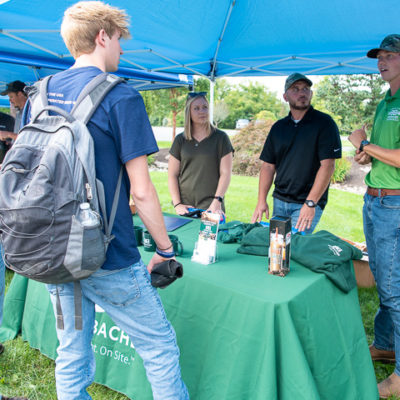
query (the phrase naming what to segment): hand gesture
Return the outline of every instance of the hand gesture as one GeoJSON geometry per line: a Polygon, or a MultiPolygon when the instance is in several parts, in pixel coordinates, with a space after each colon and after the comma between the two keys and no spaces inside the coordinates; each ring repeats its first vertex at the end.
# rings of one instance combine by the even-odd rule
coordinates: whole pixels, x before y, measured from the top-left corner
{"type": "Polygon", "coordinates": [[[359,152],[361,151],[357,150],[354,159],[357,163],[361,165],[365,165],[371,163],[372,159],[371,156],[364,152],[365,151],[359,152]]]}
{"type": "Polygon", "coordinates": [[[180,204],[175,207],[175,212],[179,215],[184,215],[188,213],[189,212],[189,208],[196,208],[190,205],[188,205],[180,204]]]}
{"type": "MultiPolygon", "coordinates": [[[[166,259],[160,256],[159,254],[155,253],[154,254],[147,266],[147,269],[150,274],[155,265],[164,261],[172,259],[170,258],[166,259]]],[[[175,259],[175,257],[172,258],[175,259]]]]}
{"type": "Polygon", "coordinates": [[[315,217],[315,208],[311,207],[309,207],[305,204],[301,207],[300,213],[295,228],[299,231],[301,232],[306,230],[310,228],[314,217],[315,217]]]}
{"type": "Polygon", "coordinates": [[[253,214],[251,221],[252,222],[250,223],[261,222],[264,213],[267,220],[269,219],[269,208],[267,202],[265,202],[261,204],[257,204],[256,208],[253,214]]]}
{"type": "Polygon", "coordinates": [[[215,199],[211,202],[211,203],[207,210],[205,211],[222,215],[224,214],[222,210],[222,204],[219,200],[215,199]]]}
{"type": "Polygon", "coordinates": [[[363,127],[352,132],[351,135],[349,135],[348,139],[353,145],[356,149],[359,149],[362,140],[366,140],[367,139],[366,130],[365,132],[366,125],[363,125],[363,127]]]}

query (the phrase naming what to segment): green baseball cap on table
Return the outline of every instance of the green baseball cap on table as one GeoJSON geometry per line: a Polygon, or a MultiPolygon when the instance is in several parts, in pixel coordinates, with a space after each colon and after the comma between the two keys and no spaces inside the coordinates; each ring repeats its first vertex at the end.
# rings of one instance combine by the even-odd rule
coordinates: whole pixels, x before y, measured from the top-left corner
{"type": "Polygon", "coordinates": [[[311,83],[313,82],[304,75],[299,73],[294,73],[290,75],[289,75],[285,82],[285,92],[296,82],[301,80],[304,81],[311,87],[313,83],[311,83]]]}
{"type": "Polygon", "coordinates": [[[381,43],[379,48],[375,48],[368,51],[367,56],[367,57],[372,58],[377,58],[377,55],[380,50],[383,50],[391,52],[400,52],[400,34],[391,34],[387,36],[386,36],[381,43]]]}

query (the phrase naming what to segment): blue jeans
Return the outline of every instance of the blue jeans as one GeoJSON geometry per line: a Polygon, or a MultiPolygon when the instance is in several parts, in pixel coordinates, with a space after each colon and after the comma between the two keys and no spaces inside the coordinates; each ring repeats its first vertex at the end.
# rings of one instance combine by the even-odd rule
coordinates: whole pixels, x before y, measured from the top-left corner
{"type": "MultiPolygon", "coordinates": [[[[273,215],[278,216],[291,217],[291,223],[293,229],[295,227],[299,217],[300,211],[303,205],[303,204],[285,202],[281,200],[274,197],[273,200],[273,215]]],[[[311,234],[314,230],[320,219],[322,215],[323,211],[320,206],[317,205],[315,208],[315,215],[311,224],[310,228],[303,231],[307,234],[311,234]]]]}
{"type": "Polygon", "coordinates": [[[167,319],[159,296],[155,288],[151,286],[149,274],[144,263],[141,261],[131,267],[118,270],[99,270],[85,280],[80,281],[82,290],[82,314],[83,330],[75,330],[74,287],[72,283],[48,286],[55,314],[56,286],[58,288],[64,320],[64,330],[57,329],[57,335],[60,343],[57,350],[56,369],[56,379],[57,395],[59,400],[82,400],[91,399],[86,389],[94,381],[95,367],[95,360],[91,345],[95,320],[95,304],[99,305],[130,338],[143,361],[148,379],[152,387],[154,400],[184,400],[189,399],[188,391],[181,377],[179,362],[179,351],[174,330],[167,319]]]}
{"type": "Polygon", "coordinates": [[[375,338],[373,343],[376,348],[384,350],[394,350],[396,354],[396,362],[395,373],[400,376],[400,196],[375,197],[365,193],[363,212],[364,231],[368,252],[370,267],[376,282],[380,302],[374,323],[375,338]]]}

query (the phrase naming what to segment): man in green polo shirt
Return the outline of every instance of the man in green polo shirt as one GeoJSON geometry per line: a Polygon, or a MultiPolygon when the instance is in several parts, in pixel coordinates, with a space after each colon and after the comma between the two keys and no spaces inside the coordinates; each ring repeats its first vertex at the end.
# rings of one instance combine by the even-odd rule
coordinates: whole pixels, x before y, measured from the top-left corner
{"type": "Polygon", "coordinates": [[[371,170],[364,180],[368,186],[363,210],[364,230],[368,251],[370,267],[376,280],[380,303],[378,311],[375,317],[375,337],[370,349],[372,359],[396,363],[395,370],[390,376],[378,385],[379,393],[381,398],[389,398],[392,394],[400,396],[400,34],[393,34],[386,37],[382,42],[379,48],[372,49],[367,54],[368,58],[378,58],[378,68],[383,79],[390,84],[390,88],[377,108],[370,141],[368,141],[364,128],[354,131],[349,137],[350,142],[355,146],[356,150],[355,160],[360,164],[372,163],[371,170]]]}

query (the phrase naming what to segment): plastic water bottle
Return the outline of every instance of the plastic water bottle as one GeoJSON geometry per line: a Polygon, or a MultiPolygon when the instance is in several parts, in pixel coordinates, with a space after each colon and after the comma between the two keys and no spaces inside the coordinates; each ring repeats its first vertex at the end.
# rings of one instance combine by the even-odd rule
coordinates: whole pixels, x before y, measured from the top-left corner
{"type": "Polygon", "coordinates": [[[99,224],[99,221],[97,216],[96,213],[91,210],[89,203],[85,202],[80,204],[80,209],[78,218],[82,226],[89,227],[95,226],[99,224]]]}

